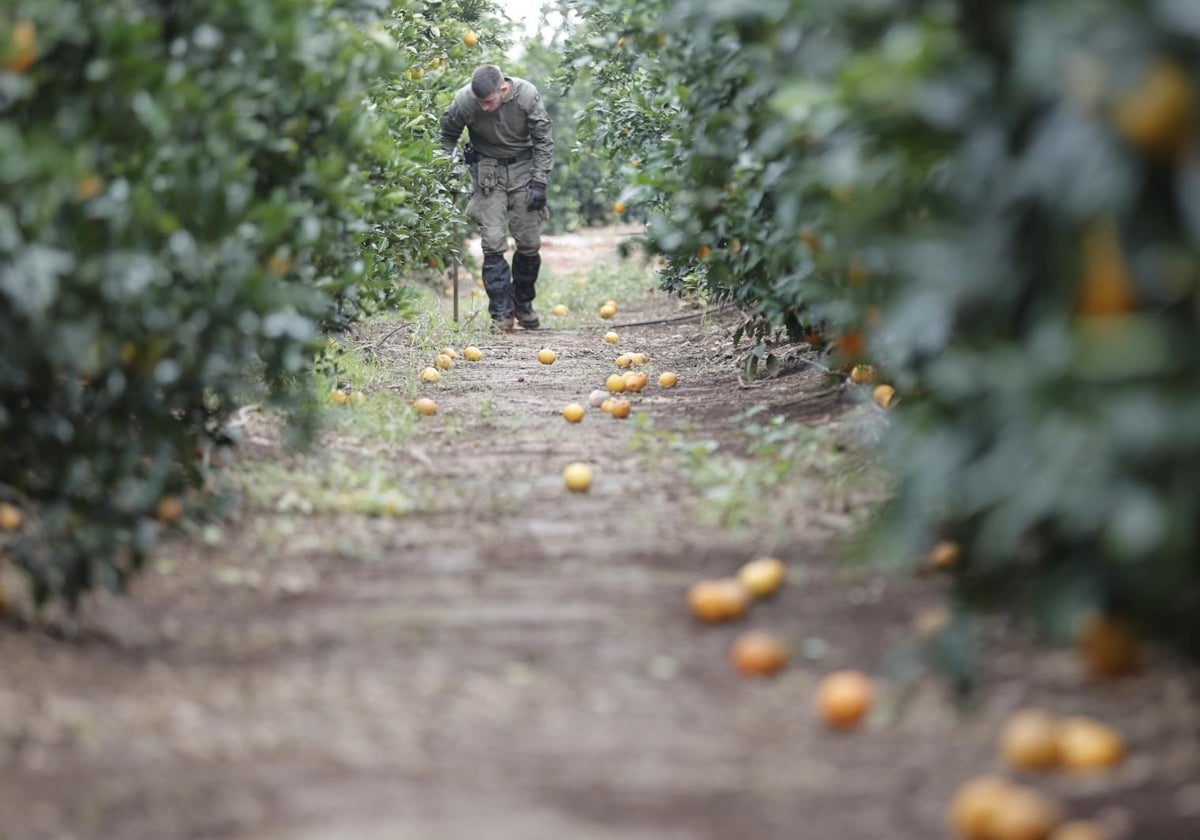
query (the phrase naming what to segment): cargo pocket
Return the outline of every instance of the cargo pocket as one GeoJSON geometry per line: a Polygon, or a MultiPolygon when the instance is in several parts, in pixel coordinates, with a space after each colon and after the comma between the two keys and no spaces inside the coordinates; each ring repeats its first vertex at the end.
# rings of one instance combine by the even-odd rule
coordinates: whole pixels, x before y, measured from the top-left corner
{"type": "Polygon", "coordinates": [[[483,158],[478,162],[477,179],[478,191],[486,195],[490,193],[497,185],[498,181],[498,168],[496,159],[483,158]]]}

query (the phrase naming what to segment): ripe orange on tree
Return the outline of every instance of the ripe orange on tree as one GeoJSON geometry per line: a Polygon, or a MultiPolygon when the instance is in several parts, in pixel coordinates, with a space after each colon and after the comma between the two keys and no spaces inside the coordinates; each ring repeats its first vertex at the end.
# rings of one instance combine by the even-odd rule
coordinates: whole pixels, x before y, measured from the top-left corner
{"type": "Polygon", "coordinates": [[[1139,645],[1137,633],[1128,621],[1099,611],[1087,613],[1077,620],[1075,638],[1080,657],[1089,671],[1095,676],[1110,678],[1124,675],[1136,670],[1139,645]]]}
{"type": "Polygon", "coordinates": [[[35,24],[31,21],[21,20],[15,23],[10,34],[7,56],[4,67],[9,71],[20,74],[28,70],[35,63],[37,56],[37,32],[35,24]]]}
{"type": "Polygon", "coordinates": [[[1119,98],[1113,108],[1112,118],[1119,133],[1132,145],[1161,157],[1173,159],[1181,153],[1187,141],[1194,105],[1194,94],[1187,72],[1173,61],[1159,60],[1146,68],[1138,84],[1119,98]]]}
{"type": "Polygon", "coordinates": [[[891,385],[885,384],[880,384],[873,390],[873,401],[880,407],[886,409],[891,407],[895,398],[895,389],[891,385]]]}
{"type": "Polygon", "coordinates": [[[0,502],[0,530],[12,532],[17,530],[21,527],[24,518],[20,509],[14,505],[7,502],[0,502]]]}

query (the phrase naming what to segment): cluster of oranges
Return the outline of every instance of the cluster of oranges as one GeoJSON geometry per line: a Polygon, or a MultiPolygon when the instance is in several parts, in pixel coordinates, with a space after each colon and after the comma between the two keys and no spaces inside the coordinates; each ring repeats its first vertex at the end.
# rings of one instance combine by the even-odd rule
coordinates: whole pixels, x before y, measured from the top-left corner
{"type": "MultiPolygon", "coordinates": [[[[616,419],[625,419],[632,415],[633,405],[626,395],[640,393],[650,382],[649,374],[639,368],[649,363],[649,356],[643,352],[630,352],[616,356],[615,364],[619,370],[606,378],[603,387],[598,387],[590,393],[586,402],[572,402],[563,407],[561,414],[568,423],[578,423],[583,420],[590,406],[616,419]]],[[[591,483],[591,471],[587,464],[577,463],[570,464],[564,472],[564,482],[569,490],[578,492],[587,490],[591,483]]],[[[658,387],[665,389],[675,388],[679,381],[678,375],[672,371],[664,371],[658,377],[658,387]]],[[[616,301],[608,300],[599,307],[600,318],[611,319],[617,310],[616,301]]],[[[538,360],[545,364],[551,364],[558,358],[552,349],[544,348],[538,352],[538,360]]],[[[602,338],[605,343],[611,345],[619,344],[620,336],[610,329],[602,338]]]]}
{"type": "MultiPolygon", "coordinates": [[[[598,409],[616,419],[627,419],[632,413],[632,403],[625,395],[640,393],[649,383],[649,374],[639,368],[649,363],[649,356],[642,352],[622,353],[616,357],[615,364],[621,371],[610,374],[605,380],[604,385],[593,390],[587,400],[587,406],[598,409]]],[[[588,408],[582,403],[573,402],[562,408],[562,415],[568,422],[579,423],[584,417],[588,408]]],[[[675,388],[679,381],[678,375],[672,371],[664,371],[658,377],[657,381],[660,388],[665,389],[675,388]]],[[[552,349],[544,348],[538,352],[538,360],[545,364],[551,364],[558,358],[552,349]]],[[[620,339],[616,332],[610,331],[603,336],[606,344],[617,344],[620,339]]],[[[610,301],[603,306],[616,306],[610,301]]]]}
{"type": "MultiPolygon", "coordinates": [[[[947,824],[956,837],[966,840],[1108,840],[1110,834],[1097,822],[1079,819],[1067,820],[1067,809],[1059,799],[1032,786],[1020,784],[1003,776],[990,774],[976,777],[962,784],[953,795],[946,812],[947,824]]],[[[1019,772],[1045,772],[1060,768],[1073,773],[1091,773],[1113,768],[1122,762],[1125,752],[1124,742],[1117,730],[1094,718],[1082,714],[1058,718],[1042,709],[1028,708],[1013,713],[1001,729],[998,741],[999,756],[1008,767],[1019,772]]]]}
{"type": "Polygon", "coordinates": [[[849,378],[854,384],[867,385],[875,385],[872,394],[875,403],[884,409],[892,408],[896,401],[896,392],[893,386],[883,383],[877,383],[877,377],[873,366],[866,364],[856,364],[850,369],[849,378]]]}
{"type": "MultiPolygon", "coordinates": [[[[782,588],[787,576],[786,566],[778,557],[764,556],[744,563],[733,576],[699,581],[687,590],[687,603],[693,615],[702,622],[714,624],[734,621],[745,617],[755,601],[772,596],[782,588]]],[[[860,723],[871,709],[875,693],[873,681],[863,673],[851,669],[828,674],[818,685],[813,700],[815,713],[831,728],[848,729],[860,723]]],[[[789,658],[788,643],[779,636],[761,631],[747,631],[736,637],[730,648],[730,661],[735,670],[746,676],[765,676],[775,674],[784,668],[789,658]]]]}
{"type": "MultiPolygon", "coordinates": [[[[459,356],[455,348],[449,346],[442,349],[434,358],[431,365],[424,367],[420,373],[420,381],[425,384],[436,384],[440,382],[444,373],[452,369],[459,356]]],[[[432,398],[426,397],[420,397],[412,404],[418,415],[429,416],[436,414],[437,410],[436,402],[432,398]]],[[[481,360],[483,356],[482,351],[474,346],[468,346],[463,351],[462,356],[466,361],[474,362],[481,360]]]]}

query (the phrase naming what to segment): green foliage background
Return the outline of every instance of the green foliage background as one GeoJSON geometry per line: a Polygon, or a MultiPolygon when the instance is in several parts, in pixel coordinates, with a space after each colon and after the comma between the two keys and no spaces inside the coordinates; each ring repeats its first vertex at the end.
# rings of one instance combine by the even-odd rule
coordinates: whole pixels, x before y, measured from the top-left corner
{"type": "Polygon", "coordinates": [[[461,38],[468,25],[489,28],[496,7],[479,1],[411,3],[264,0],[193,4],[140,0],[111,4],[21,0],[0,12],[0,304],[0,499],[25,511],[25,528],[3,539],[26,572],[39,602],[61,595],[73,604],[91,585],[119,588],[151,551],[161,526],[159,504],[203,483],[208,450],[230,443],[224,428],[232,411],[249,399],[268,399],[292,413],[300,439],[313,430],[312,398],[307,375],[327,333],[379,308],[403,306],[409,297],[403,282],[418,267],[443,264],[459,251],[447,164],[435,161],[435,86],[418,86],[418,70],[437,62],[457,78],[477,57],[461,38]]]}
{"type": "Polygon", "coordinates": [[[899,488],[868,547],[873,561],[915,566],[937,538],[952,537],[965,547],[958,592],[965,599],[1039,614],[1048,632],[1066,635],[1072,618],[1085,608],[1124,613],[1194,649],[1200,636],[1200,459],[1198,322],[1197,82],[1200,77],[1200,19],[1191,4],[1175,2],[900,2],[896,0],[776,0],[746,5],[687,0],[575,0],[581,21],[566,66],[608,92],[580,133],[618,158],[644,161],[625,189],[649,217],[648,241],[672,257],[666,286],[737,303],[756,318],[748,333],[762,349],[781,338],[831,339],[836,365],[869,359],[902,395],[884,442],[899,488]],[[1169,134],[1170,154],[1129,124],[1139,116],[1169,134]]]}

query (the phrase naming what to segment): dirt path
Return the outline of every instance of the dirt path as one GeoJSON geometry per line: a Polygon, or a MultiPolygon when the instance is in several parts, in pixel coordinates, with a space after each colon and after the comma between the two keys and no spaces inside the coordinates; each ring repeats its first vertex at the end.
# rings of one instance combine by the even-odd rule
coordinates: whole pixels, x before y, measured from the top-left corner
{"type": "MultiPolygon", "coordinates": [[[[819,466],[758,499],[735,525],[710,523],[702,494],[680,474],[678,457],[711,440],[732,457],[746,447],[743,412],[755,405],[843,436],[859,421],[846,394],[801,359],[768,383],[742,387],[731,355],[729,315],[626,328],[622,324],[695,314],[680,303],[650,293],[621,303],[620,349],[646,351],[655,370],[678,370],[682,385],[670,392],[651,387],[635,398],[635,417],[622,423],[593,410],[576,426],[558,415],[564,403],[584,400],[614,367],[599,324],[483,338],[484,361],[458,364],[436,391],[439,413],[393,445],[330,433],[321,458],[379,470],[415,509],[409,516],[371,516],[269,502],[249,504],[229,522],[200,525],[173,543],[127,599],[96,598],[85,612],[80,637],[68,643],[14,624],[0,627],[0,839],[163,838],[463,840],[719,839],[916,840],[944,837],[943,810],[953,790],[969,776],[1001,770],[993,746],[999,721],[1023,704],[1096,715],[1121,727],[1132,752],[1120,770],[1094,777],[1044,776],[1031,781],[1064,797],[1074,814],[1101,817],[1120,839],[1183,840],[1200,836],[1200,689],[1195,675],[1152,653],[1142,673],[1114,684],[1090,684],[1069,653],[1036,651],[1021,634],[993,627],[983,703],[968,711],[957,709],[933,680],[916,683],[907,704],[896,704],[914,614],[937,601],[938,582],[848,574],[835,551],[861,498],[819,466]],[[695,579],[725,575],[762,552],[784,558],[794,582],[737,626],[701,627],[687,615],[682,594],[695,579]],[[860,732],[836,735],[815,724],[809,710],[816,679],[845,666],[891,677],[880,713],[860,732]],[[767,628],[792,640],[797,656],[784,674],[766,681],[737,678],[727,663],[728,644],[745,627],[767,628]],[[596,482],[588,494],[565,493],[559,473],[573,459],[593,464],[596,482]],[[555,365],[539,365],[533,357],[542,345],[557,350],[555,365]]],[[[549,269],[566,283],[614,255],[611,235],[550,238],[544,253],[549,269]]],[[[375,347],[401,393],[424,358],[398,334],[380,326],[356,338],[375,347]]],[[[283,449],[271,424],[252,418],[241,457],[248,467],[292,466],[303,480],[305,463],[283,449]]]]}

